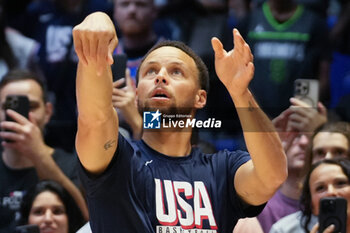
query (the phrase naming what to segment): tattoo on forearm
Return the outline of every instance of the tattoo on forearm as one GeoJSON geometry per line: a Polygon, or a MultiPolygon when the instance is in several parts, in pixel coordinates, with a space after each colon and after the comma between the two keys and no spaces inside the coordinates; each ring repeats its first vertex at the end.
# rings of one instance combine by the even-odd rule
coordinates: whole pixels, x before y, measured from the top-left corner
{"type": "Polygon", "coordinates": [[[107,150],[111,148],[115,145],[116,141],[117,140],[111,140],[107,141],[104,145],[104,149],[107,150]]]}
{"type": "Polygon", "coordinates": [[[248,111],[252,112],[254,109],[253,105],[252,104],[250,100],[249,103],[248,111]]]}

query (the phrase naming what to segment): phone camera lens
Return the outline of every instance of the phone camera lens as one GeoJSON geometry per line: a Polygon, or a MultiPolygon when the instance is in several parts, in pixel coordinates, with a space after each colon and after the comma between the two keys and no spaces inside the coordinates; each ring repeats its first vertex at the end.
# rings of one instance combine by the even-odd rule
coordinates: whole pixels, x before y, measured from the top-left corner
{"type": "Polygon", "coordinates": [[[18,104],[18,99],[13,99],[11,105],[12,108],[17,108],[18,104]]]}
{"type": "Polygon", "coordinates": [[[333,200],[329,200],[328,202],[325,202],[323,206],[325,211],[329,211],[330,212],[334,211],[335,207],[335,204],[333,200]]]}

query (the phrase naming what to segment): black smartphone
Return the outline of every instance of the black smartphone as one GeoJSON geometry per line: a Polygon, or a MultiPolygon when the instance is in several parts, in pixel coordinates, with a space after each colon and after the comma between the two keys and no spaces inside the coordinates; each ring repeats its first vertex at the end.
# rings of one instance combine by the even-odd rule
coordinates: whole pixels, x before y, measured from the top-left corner
{"type": "Polygon", "coordinates": [[[15,232],[13,233],[40,233],[40,230],[38,226],[36,225],[21,225],[23,226],[18,226],[15,228],[15,232]]]}
{"type": "MultiPolygon", "coordinates": [[[[125,54],[117,54],[113,56],[114,62],[112,65],[112,70],[113,82],[114,82],[122,78],[125,78],[125,74],[127,66],[127,55],[125,54]]],[[[120,87],[125,87],[126,85],[126,81],[125,83],[120,87]]]]}
{"type": "Polygon", "coordinates": [[[327,198],[323,198],[320,200],[319,209],[319,214],[318,218],[319,222],[319,232],[323,232],[326,228],[332,224],[335,226],[334,233],[346,233],[347,213],[347,200],[343,198],[339,197],[325,197],[327,198]]]}
{"type": "MultiPolygon", "coordinates": [[[[11,109],[17,112],[27,118],[28,118],[29,111],[30,107],[30,103],[28,97],[24,95],[7,95],[5,100],[3,108],[4,110],[11,109]]],[[[6,121],[14,121],[13,119],[6,114],[6,121]]]]}
{"type": "MultiPolygon", "coordinates": [[[[22,115],[27,118],[28,118],[30,106],[30,103],[28,97],[24,95],[8,95],[3,105],[3,109],[6,111],[7,109],[11,109],[22,115]]],[[[5,120],[8,121],[16,121],[13,119],[5,113],[5,120]]],[[[13,142],[10,140],[4,140],[7,142],[13,142]]]]}

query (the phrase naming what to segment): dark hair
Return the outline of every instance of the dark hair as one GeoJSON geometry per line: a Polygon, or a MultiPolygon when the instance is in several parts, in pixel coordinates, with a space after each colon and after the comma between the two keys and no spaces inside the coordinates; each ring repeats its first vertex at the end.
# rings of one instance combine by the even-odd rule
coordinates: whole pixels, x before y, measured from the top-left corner
{"type": "Polygon", "coordinates": [[[20,225],[28,224],[28,220],[31,208],[36,197],[42,192],[49,191],[57,195],[64,205],[66,212],[68,220],[68,227],[69,233],[75,233],[80,227],[84,225],[85,221],[81,211],[80,210],[75,201],[69,193],[58,183],[54,181],[50,180],[44,180],[39,182],[31,189],[28,192],[24,197],[21,206],[21,216],[20,225]]]}
{"type": "Polygon", "coordinates": [[[15,70],[10,70],[2,79],[0,82],[0,93],[2,89],[2,88],[9,83],[15,82],[17,81],[32,80],[38,83],[41,88],[42,92],[42,97],[45,104],[48,100],[46,83],[44,79],[39,76],[39,75],[24,69],[13,69],[15,70]]]}
{"type": "Polygon", "coordinates": [[[305,231],[305,232],[309,232],[308,229],[308,225],[310,222],[312,214],[312,200],[310,188],[310,178],[313,171],[318,167],[323,164],[331,164],[340,166],[343,172],[347,177],[350,182],[350,160],[347,158],[336,158],[334,159],[326,159],[319,161],[312,165],[309,171],[306,176],[303,184],[301,196],[300,201],[300,206],[302,213],[301,224],[305,231]]]}
{"type": "MultiPolygon", "coordinates": [[[[322,125],[314,131],[313,136],[312,134],[311,140],[307,149],[304,170],[304,174],[305,174],[309,171],[312,164],[313,158],[313,140],[318,133],[322,132],[339,133],[345,136],[347,140],[350,147],[350,123],[342,121],[337,121],[335,122],[328,122],[322,125]]],[[[348,158],[350,158],[350,154],[348,152],[348,158]]]]}
{"type": "Polygon", "coordinates": [[[139,80],[139,72],[140,68],[144,61],[150,53],[157,49],[161,47],[165,47],[166,46],[178,48],[191,57],[194,61],[198,70],[198,77],[201,90],[202,89],[206,91],[207,93],[209,90],[209,77],[208,70],[206,66],[200,57],[188,46],[182,42],[178,41],[172,41],[166,40],[158,43],[153,46],[146,54],[143,58],[139,66],[139,68],[137,72],[136,79],[139,80]]]}

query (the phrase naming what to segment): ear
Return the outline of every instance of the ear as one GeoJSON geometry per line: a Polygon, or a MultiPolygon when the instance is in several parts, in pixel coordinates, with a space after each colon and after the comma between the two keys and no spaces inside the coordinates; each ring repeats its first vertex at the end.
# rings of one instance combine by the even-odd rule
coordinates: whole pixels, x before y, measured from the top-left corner
{"type": "Polygon", "coordinates": [[[45,125],[49,122],[53,113],[53,107],[52,103],[48,102],[45,105],[45,125]]]}
{"type": "Polygon", "coordinates": [[[201,89],[199,90],[198,90],[196,95],[195,98],[195,105],[194,105],[196,109],[200,109],[202,108],[206,105],[207,95],[206,91],[201,89]]]}

